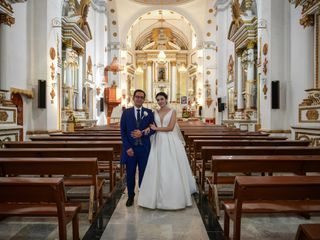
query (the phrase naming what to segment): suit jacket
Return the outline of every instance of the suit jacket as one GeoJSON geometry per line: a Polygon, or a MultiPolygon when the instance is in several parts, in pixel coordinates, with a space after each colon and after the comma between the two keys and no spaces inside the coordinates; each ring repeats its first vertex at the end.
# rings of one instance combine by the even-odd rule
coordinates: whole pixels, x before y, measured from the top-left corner
{"type": "MultiPolygon", "coordinates": [[[[146,129],[149,125],[154,123],[154,116],[151,110],[143,107],[142,106],[141,119],[139,126],[137,128],[137,122],[135,117],[134,108],[133,106],[132,108],[126,109],[123,112],[121,118],[120,124],[121,132],[121,136],[123,143],[121,158],[121,164],[125,164],[129,157],[126,152],[129,148],[135,149],[137,140],[131,137],[131,132],[137,129],[142,130],[146,129]]],[[[151,130],[149,134],[147,135],[143,135],[141,138],[141,142],[144,148],[146,148],[146,151],[150,151],[150,135],[154,133],[155,132],[151,130]]]]}

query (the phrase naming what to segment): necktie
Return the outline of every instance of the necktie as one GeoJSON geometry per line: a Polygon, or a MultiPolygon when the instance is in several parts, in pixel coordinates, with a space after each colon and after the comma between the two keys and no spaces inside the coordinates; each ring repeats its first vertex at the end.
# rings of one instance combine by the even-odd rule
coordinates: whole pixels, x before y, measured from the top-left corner
{"type": "Polygon", "coordinates": [[[137,109],[137,121],[139,124],[141,120],[140,109],[137,109]]]}

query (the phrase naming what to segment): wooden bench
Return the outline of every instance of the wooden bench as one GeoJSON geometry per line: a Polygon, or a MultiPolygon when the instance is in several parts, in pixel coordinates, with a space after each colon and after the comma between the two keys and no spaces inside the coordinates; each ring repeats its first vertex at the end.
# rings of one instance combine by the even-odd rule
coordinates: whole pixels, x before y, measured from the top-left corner
{"type": "Polygon", "coordinates": [[[201,152],[202,163],[199,167],[199,179],[201,179],[201,187],[202,191],[205,191],[205,168],[207,161],[211,161],[212,157],[214,155],[320,155],[320,147],[310,147],[296,146],[292,147],[272,146],[255,146],[251,147],[247,146],[203,146],[201,152]]]}
{"type": "Polygon", "coordinates": [[[301,224],[299,225],[295,239],[296,240],[320,240],[320,223],[316,224],[301,224]]]}
{"type": "Polygon", "coordinates": [[[33,141],[106,141],[121,140],[121,136],[29,136],[29,139],[33,141]]]}
{"type": "Polygon", "coordinates": [[[241,156],[212,156],[212,171],[213,175],[207,178],[207,183],[209,184],[208,199],[216,212],[218,218],[220,214],[218,187],[219,184],[234,184],[235,176],[221,176],[220,173],[243,173],[241,172],[250,173],[258,172],[279,173],[293,173],[301,175],[312,172],[320,172],[320,155],[272,155],[262,156],[264,155],[248,156],[243,155],[241,156]]]}
{"type": "Polygon", "coordinates": [[[98,136],[120,136],[120,131],[110,131],[92,132],[93,131],[87,132],[82,131],[80,132],[71,132],[55,133],[51,133],[48,135],[53,136],[65,137],[72,136],[93,136],[91,137],[98,136]]]}
{"type": "Polygon", "coordinates": [[[3,142],[3,146],[6,148],[113,148],[114,152],[114,161],[116,165],[116,170],[118,170],[120,174],[119,178],[123,178],[124,174],[124,171],[123,166],[120,162],[120,157],[122,150],[122,141],[118,140],[111,140],[109,141],[32,141],[18,142],[20,141],[12,142],[3,142]]]}
{"type": "Polygon", "coordinates": [[[110,194],[113,190],[115,185],[115,167],[113,164],[113,148],[7,148],[9,149],[3,148],[5,149],[0,149],[0,157],[21,157],[23,158],[28,157],[35,158],[39,157],[46,158],[71,158],[92,157],[96,157],[98,160],[98,167],[101,172],[105,172],[109,174],[110,194]]]}
{"type": "Polygon", "coordinates": [[[98,213],[103,204],[103,186],[105,181],[102,177],[98,177],[99,172],[98,167],[97,158],[0,158],[0,169],[1,177],[23,175],[32,175],[30,176],[39,175],[41,176],[46,175],[65,175],[64,180],[65,186],[74,187],[81,187],[85,186],[90,187],[89,198],[89,209],[88,220],[92,222],[94,212],[98,213]]]}
{"type": "Polygon", "coordinates": [[[192,148],[193,150],[190,156],[192,164],[192,168],[194,172],[195,175],[196,171],[196,167],[197,161],[201,160],[201,148],[204,146],[307,146],[311,143],[308,141],[286,140],[275,140],[269,141],[268,139],[258,140],[243,139],[227,140],[222,140],[202,139],[195,139],[191,142],[193,142],[193,146],[192,148]]]}
{"type": "Polygon", "coordinates": [[[78,214],[80,210],[80,206],[78,205],[67,203],[65,193],[64,186],[62,178],[12,178],[0,178],[0,215],[5,216],[35,216],[58,217],[59,234],[59,240],[67,240],[67,224],[72,221],[73,235],[73,240],[79,240],[79,223],[78,214]]]}
{"type": "Polygon", "coordinates": [[[187,145],[191,152],[192,150],[193,152],[193,145],[194,140],[199,140],[203,139],[204,140],[266,140],[270,141],[277,140],[285,140],[288,138],[284,137],[279,137],[261,136],[216,136],[198,135],[192,135],[188,136],[185,136],[185,140],[187,145]]]}
{"type": "Polygon", "coordinates": [[[233,200],[225,201],[223,202],[224,216],[224,233],[225,239],[229,239],[229,231],[230,219],[234,222],[233,227],[233,239],[240,240],[241,232],[241,218],[242,214],[259,214],[282,213],[307,213],[320,212],[320,176],[277,176],[259,177],[237,176],[235,180],[235,187],[233,200]]]}

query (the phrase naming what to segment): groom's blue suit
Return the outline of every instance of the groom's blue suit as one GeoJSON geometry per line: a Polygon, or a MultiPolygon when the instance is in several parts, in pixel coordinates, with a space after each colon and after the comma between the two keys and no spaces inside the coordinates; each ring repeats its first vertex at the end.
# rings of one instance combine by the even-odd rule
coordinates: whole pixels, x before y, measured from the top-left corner
{"type": "Polygon", "coordinates": [[[134,196],[135,180],[136,168],[138,164],[139,170],[139,186],[140,186],[147,163],[151,145],[150,142],[150,135],[154,132],[152,131],[147,135],[143,135],[140,139],[136,139],[131,136],[131,132],[138,129],[142,131],[143,130],[150,126],[149,125],[154,123],[154,116],[151,110],[146,108],[141,107],[141,119],[138,124],[137,120],[135,116],[135,111],[133,107],[123,111],[121,118],[120,126],[121,130],[121,136],[123,143],[121,158],[121,164],[126,164],[127,182],[128,194],[129,198],[134,196]],[[134,152],[134,156],[129,157],[126,150],[132,148],[134,152]]]}

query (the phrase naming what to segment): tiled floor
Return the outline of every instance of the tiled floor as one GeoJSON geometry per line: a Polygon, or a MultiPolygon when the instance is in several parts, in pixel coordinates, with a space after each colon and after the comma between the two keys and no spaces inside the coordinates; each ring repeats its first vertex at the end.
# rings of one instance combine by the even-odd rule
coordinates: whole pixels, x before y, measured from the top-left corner
{"type": "Polygon", "coordinates": [[[115,211],[107,226],[105,231],[100,239],[130,240],[137,239],[145,240],[154,239],[193,239],[204,240],[209,239],[195,201],[193,206],[182,210],[173,211],[151,210],[140,207],[137,204],[137,195],[133,207],[126,207],[125,205],[127,198],[126,194],[123,194],[115,211]]]}

